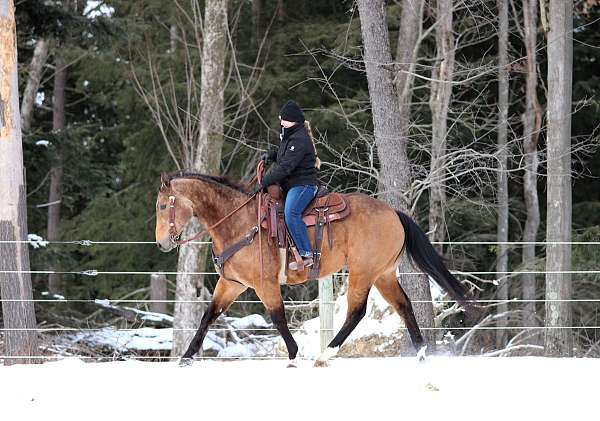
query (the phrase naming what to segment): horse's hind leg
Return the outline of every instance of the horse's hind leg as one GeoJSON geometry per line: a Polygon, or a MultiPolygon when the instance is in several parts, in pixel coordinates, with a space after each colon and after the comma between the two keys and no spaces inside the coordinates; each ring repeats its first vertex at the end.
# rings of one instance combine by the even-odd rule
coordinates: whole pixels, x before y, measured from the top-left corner
{"type": "Polygon", "coordinates": [[[348,306],[345,322],[340,330],[327,347],[315,362],[315,367],[327,366],[327,361],[336,354],[343,343],[356,327],[360,321],[366,314],[367,300],[372,283],[368,282],[363,282],[360,277],[354,276],[350,273],[347,296],[348,306]]]}
{"type": "Polygon", "coordinates": [[[416,320],[410,299],[401,287],[393,272],[382,276],[375,281],[375,286],[384,298],[396,311],[404,321],[411,339],[413,345],[417,351],[420,351],[424,343],[423,338],[416,320]]]}
{"type": "Polygon", "coordinates": [[[220,278],[217,283],[213,295],[212,300],[202,318],[201,323],[188,348],[182,357],[180,365],[189,365],[192,361],[193,356],[199,351],[211,323],[217,319],[219,315],[226,311],[233,302],[247,287],[240,283],[220,278]]]}

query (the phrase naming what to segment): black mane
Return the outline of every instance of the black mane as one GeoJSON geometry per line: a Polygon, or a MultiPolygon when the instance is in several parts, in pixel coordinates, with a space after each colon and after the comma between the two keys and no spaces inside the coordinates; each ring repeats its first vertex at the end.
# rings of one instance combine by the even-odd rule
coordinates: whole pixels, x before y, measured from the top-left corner
{"type": "Polygon", "coordinates": [[[248,194],[246,187],[242,184],[232,180],[225,176],[216,176],[198,173],[190,171],[185,170],[181,170],[168,174],[168,180],[169,182],[175,179],[188,178],[215,183],[242,193],[248,194]]]}

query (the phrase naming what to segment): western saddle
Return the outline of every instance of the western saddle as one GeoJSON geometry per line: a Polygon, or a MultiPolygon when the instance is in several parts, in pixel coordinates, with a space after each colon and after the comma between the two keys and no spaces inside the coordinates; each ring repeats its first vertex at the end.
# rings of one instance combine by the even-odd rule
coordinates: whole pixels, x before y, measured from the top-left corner
{"type": "MultiPolygon", "coordinates": [[[[350,207],[345,197],[341,194],[327,191],[324,186],[319,186],[315,199],[311,202],[303,213],[303,220],[307,226],[315,226],[312,244],[313,264],[310,268],[308,275],[309,280],[317,279],[320,269],[323,232],[326,226],[329,250],[333,249],[333,233],[331,222],[342,220],[350,214],[350,207]]],[[[263,202],[263,208],[261,212],[264,217],[262,221],[262,227],[266,229],[268,233],[269,243],[276,243],[283,261],[284,268],[287,269],[287,261],[290,256],[295,260],[300,272],[305,270],[302,259],[287,230],[284,218],[284,202],[281,188],[276,185],[268,186],[263,202]]]]}

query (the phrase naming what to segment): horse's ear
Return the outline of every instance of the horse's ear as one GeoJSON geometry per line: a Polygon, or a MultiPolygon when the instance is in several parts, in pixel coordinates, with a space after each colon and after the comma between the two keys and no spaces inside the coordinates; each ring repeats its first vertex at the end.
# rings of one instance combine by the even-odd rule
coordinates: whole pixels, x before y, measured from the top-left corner
{"type": "Polygon", "coordinates": [[[170,179],[167,173],[163,172],[162,174],[161,172],[161,190],[162,190],[169,187],[170,185],[170,179]]]}

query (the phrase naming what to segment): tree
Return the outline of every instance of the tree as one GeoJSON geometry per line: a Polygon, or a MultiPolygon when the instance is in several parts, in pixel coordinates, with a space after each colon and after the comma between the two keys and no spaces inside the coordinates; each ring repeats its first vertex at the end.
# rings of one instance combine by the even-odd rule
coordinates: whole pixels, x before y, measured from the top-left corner
{"type": "MultiPolygon", "coordinates": [[[[381,167],[379,183],[383,198],[394,208],[407,210],[411,208],[407,195],[411,183],[410,164],[407,154],[407,144],[405,120],[398,118],[400,114],[400,104],[399,93],[394,90],[393,74],[389,71],[392,61],[386,17],[385,2],[381,0],[374,1],[358,0],[358,4],[362,37],[364,49],[363,54],[367,76],[376,147],[381,167]]],[[[412,301],[424,301],[414,305],[415,316],[420,326],[425,328],[434,327],[433,310],[428,280],[423,277],[406,276],[402,275],[401,284],[412,301]]],[[[429,346],[435,347],[434,337],[428,330],[424,336],[429,346]]],[[[400,271],[404,273],[409,272],[409,266],[405,261],[400,267],[400,271]]],[[[404,2],[405,13],[410,13],[406,7],[410,7],[412,2],[404,2]]],[[[410,87],[406,87],[406,92],[410,92],[410,87]]],[[[414,48],[409,53],[413,54],[414,48]]]]}
{"type": "Polygon", "coordinates": [[[0,294],[2,298],[2,305],[4,329],[5,354],[9,356],[23,356],[24,358],[5,359],[6,364],[32,361],[26,357],[36,355],[37,345],[36,321],[32,297],[32,289],[29,271],[29,255],[26,241],[27,237],[26,190],[24,179],[23,158],[19,109],[19,99],[17,73],[16,35],[13,0],[0,0],[0,88],[0,169],[0,195],[3,199],[3,204],[0,208],[0,241],[11,241],[0,245],[0,266],[5,270],[16,272],[0,274],[0,294]]]}
{"type": "Polygon", "coordinates": [[[400,111],[399,114],[401,121],[401,137],[408,139],[410,124],[410,113],[415,66],[417,61],[417,55],[422,29],[422,20],[424,5],[424,0],[404,0],[402,6],[396,56],[396,60],[398,68],[396,78],[396,91],[398,95],[400,111]]]}
{"type": "MultiPolygon", "coordinates": [[[[537,149],[539,132],[541,125],[541,112],[537,97],[537,68],[536,49],[537,27],[537,8],[538,0],[523,0],[524,38],[526,49],[526,78],[525,111],[522,116],[523,126],[523,148],[525,156],[525,163],[523,179],[523,191],[527,217],[523,234],[523,241],[527,243],[523,245],[522,264],[524,270],[533,270],[535,266],[535,243],[540,222],[540,214],[537,187],[537,175],[539,162],[537,149]]],[[[536,293],[535,274],[526,273],[522,275],[522,296],[524,300],[531,300],[524,305],[523,326],[537,326],[535,306],[536,293]]]]}
{"type": "Polygon", "coordinates": [[[572,331],[564,327],[571,327],[571,303],[564,300],[571,300],[571,276],[567,273],[557,273],[571,270],[571,245],[564,242],[570,242],[572,233],[571,156],[571,121],[573,46],[573,1],[551,1],[549,9],[549,28],[547,45],[548,53],[548,76],[547,146],[548,162],[546,238],[548,242],[562,242],[548,244],[546,255],[546,298],[545,341],[545,356],[571,356],[573,351],[573,342],[572,331]]]}
{"type": "MultiPolygon", "coordinates": [[[[446,224],[444,214],[444,209],[446,198],[444,187],[446,171],[447,120],[451,94],[454,69],[455,54],[454,37],[452,30],[453,20],[453,0],[437,0],[436,7],[436,22],[435,33],[437,54],[432,72],[431,91],[429,102],[432,115],[432,139],[430,173],[431,177],[429,200],[429,229],[431,241],[440,242],[444,241],[446,229],[446,224]]],[[[443,248],[441,244],[436,247],[440,253],[443,248]]]]}
{"type": "MultiPolygon", "coordinates": [[[[59,140],[55,145],[55,153],[50,170],[50,181],[48,203],[47,234],[48,241],[58,240],[61,215],[61,209],[63,198],[63,171],[62,142],[59,140]]],[[[64,58],[60,51],[60,46],[55,50],[55,69],[52,107],[53,115],[52,131],[56,138],[60,139],[64,133],[66,125],[65,104],[65,97],[67,77],[67,70],[64,58]]],[[[49,292],[54,294],[62,292],[62,288],[60,276],[56,274],[49,274],[48,286],[49,292]]]]}
{"type": "Polygon", "coordinates": [[[21,128],[24,133],[28,133],[30,130],[33,108],[40,83],[41,78],[48,54],[48,41],[44,38],[40,38],[36,43],[29,69],[29,73],[25,89],[23,93],[21,105],[21,128]]]}
{"type": "MultiPolygon", "coordinates": [[[[498,16],[498,120],[497,138],[498,158],[497,191],[497,241],[498,241],[496,269],[499,285],[496,299],[504,301],[508,299],[508,279],[506,275],[508,268],[508,246],[504,243],[508,242],[509,216],[508,189],[508,155],[507,144],[508,122],[509,91],[508,50],[508,36],[509,32],[508,21],[508,3],[503,0],[497,0],[498,16]]],[[[497,324],[500,329],[496,331],[496,345],[499,349],[505,345],[506,331],[502,328],[506,326],[506,321],[503,317],[497,324]]],[[[498,314],[504,314],[508,309],[507,304],[500,304],[497,309],[498,314]]]]}
{"type": "MultiPolygon", "coordinates": [[[[224,123],[224,76],[226,49],[226,40],[228,28],[227,15],[227,2],[216,0],[208,0],[205,7],[203,35],[200,106],[199,121],[200,128],[194,155],[194,170],[204,173],[216,173],[220,171],[221,153],[224,137],[223,131],[224,123]]],[[[203,277],[196,275],[178,274],[176,284],[176,298],[174,320],[174,328],[183,330],[174,330],[172,355],[179,356],[185,351],[199,324],[202,315],[196,303],[190,302],[198,298],[197,290],[203,290],[203,277]]],[[[208,247],[190,244],[180,247],[178,263],[178,272],[198,272],[206,260],[208,247]]],[[[186,229],[186,235],[200,230],[199,222],[194,219],[186,229]]]]}

